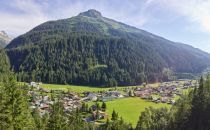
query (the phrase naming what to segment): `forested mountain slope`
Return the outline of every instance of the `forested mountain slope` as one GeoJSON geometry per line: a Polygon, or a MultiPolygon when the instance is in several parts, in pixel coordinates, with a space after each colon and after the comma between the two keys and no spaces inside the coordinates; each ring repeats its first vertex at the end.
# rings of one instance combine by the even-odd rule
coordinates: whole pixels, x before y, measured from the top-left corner
{"type": "Polygon", "coordinates": [[[29,80],[35,80],[50,83],[69,83],[89,85],[113,86],[118,85],[133,85],[148,81],[152,82],[164,80],[163,68],[169,68],[175,72],[190,73],[198,73],[210,65],[210,55],[206,53],[187,45],[176,43],[170,41],[150,33],[110,19],[103,17],[100,12],[93,10],[89,10],[89,11],[81,13],[77,16],[71,18],[54,21],[50,21],[42,24],[36,27],[30,31],[14,39],[6,48],[11,64],[15,71],[19,73],[19,79],[24,81],[29,80]]]}

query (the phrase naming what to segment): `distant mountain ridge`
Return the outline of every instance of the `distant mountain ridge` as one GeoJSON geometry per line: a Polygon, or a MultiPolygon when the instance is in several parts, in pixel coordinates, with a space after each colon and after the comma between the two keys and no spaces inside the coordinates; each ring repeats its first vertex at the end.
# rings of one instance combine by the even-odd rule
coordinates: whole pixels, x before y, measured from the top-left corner
{"type": "MultiPolygon", "coordinates": [[[[94,82],[105,85],[101,80],[107,79],[107,82],[117,83],[120,85],[132,85],[139,84],[147,80],[152,82],[156,81],[165,80],[163,72],[164,68],[168,68],[178,73],[198,73],[210,65],[210,55],[207,53],[187,45],[173,42],[145,31],[102,16],[101,12],[94,10],[89,10],[71,18],[47,22],[40,25],[28,32],[14,39],[6,48],[12,64],[16,72],[22,72],[30,74],[34,72],[35,77],[39,75],[33,71],[36,70],[46,70],[45,74],[41,72],[40,80],[49,83],[49,76],[50,74],[53,80],[60,76],[59,72],[63,71],[66,77],[64,82],[73,83],[77,84],[82,83],[89,85],[94,82]],[[59,63],[55,61],[55,57],[60,59],[59,63]]],[[[29,79],[33,77],[32,76],[27,78],[29,79]]]]}
{"type": "Polygon", "coordinates": [[[0,47],[4,47],[3,48],[7,45],[8,45],[8,44],[12,39],[13,38],[9,37],[5,31],[0,31],[0,47]]]}

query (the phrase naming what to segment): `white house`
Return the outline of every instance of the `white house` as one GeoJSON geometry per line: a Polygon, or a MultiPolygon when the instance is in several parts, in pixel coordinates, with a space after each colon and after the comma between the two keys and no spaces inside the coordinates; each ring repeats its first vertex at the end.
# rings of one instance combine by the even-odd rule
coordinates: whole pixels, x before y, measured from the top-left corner
{"type": "Polygon", "coordinates": [[[88,97],[88,99],[93,101],[97,101],[97,97],[96,94],[92,93],[89,93],[87,97],[88,97]]]}

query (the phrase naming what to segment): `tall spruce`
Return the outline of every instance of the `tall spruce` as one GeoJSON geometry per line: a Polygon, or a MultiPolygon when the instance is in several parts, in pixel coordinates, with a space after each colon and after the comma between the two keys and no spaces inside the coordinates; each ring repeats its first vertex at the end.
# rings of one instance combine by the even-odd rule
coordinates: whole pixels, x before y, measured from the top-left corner
{"type": "Polygon", "coordinates": [[[47,130],[62,130],[66,129],[67,125],[67,119],[64,112],[64,108],[62,102],[59,101],[55,103],[51,106],[51,111],[49,117],[47,128],[47,130]]]}
{"type": "Polygon", "coordinates": [[[1,87],[0,94],[1,95],[0,102],[0,128],[3,129],[7,130],[8,129],[15,130],[20,129],[33,129],[35,128],[34,123],[34,121],[31,114],[31,110],[29,109],[27,91],[27,86],[19,86],[14,79],[13,74],[9,74],[8,79],[4,81],[1,87]]]}

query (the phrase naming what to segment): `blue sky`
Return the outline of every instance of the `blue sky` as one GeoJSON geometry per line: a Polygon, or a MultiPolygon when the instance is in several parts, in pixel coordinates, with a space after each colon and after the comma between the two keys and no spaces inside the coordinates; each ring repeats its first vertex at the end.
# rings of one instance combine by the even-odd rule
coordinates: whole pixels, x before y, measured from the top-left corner
{"type": "Polygon", "coordinates": [[[9,34],[13,36],[17,36],[24,33],[28,31],[34,27],[46,21],[67,18],[74,16],[80,13],[89,9],[95,9],[101,12],[103,16],[114,19],[116,20],[156,34],[173,41],[185,43],[201,49],[206,51],[210,53],[210,0],[143,0],[0,0],[0,30],[5,30],[9,34]]]}

